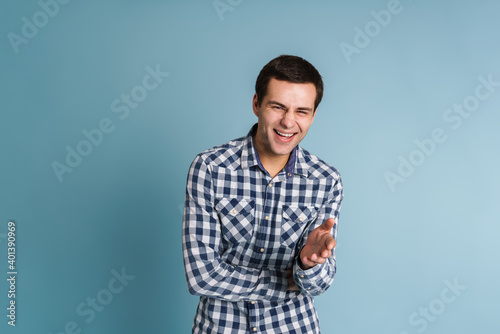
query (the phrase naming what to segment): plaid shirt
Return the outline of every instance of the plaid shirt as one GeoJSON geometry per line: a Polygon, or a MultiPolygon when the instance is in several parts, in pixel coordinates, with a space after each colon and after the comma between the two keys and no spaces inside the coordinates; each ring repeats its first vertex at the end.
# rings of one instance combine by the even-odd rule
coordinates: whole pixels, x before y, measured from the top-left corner
{"type": "MultiPolygon", "coordinates": [[[[343,192],[341,180],[337,170],[297,145],[293,151],[286,167],[272,178],[262,165],[254,147],[252,136],[255,125],[246,137],[239,138],[201,153],[194,160],[188,173],[183,225],[183,252],[186,276],[190,293],[201,296],[193,327],[193,333],[320,333],[318,318],[314,306],[313,296],[323,293],[332,283],[336,270],[335,251],[325,263],[303,271],[298,264],[298,256],[310,232],[329,218],[333,217],[337,223],[343,192]],[[287,291],[286,269],[293,267],[294,279],[300,291],[287,291]]],[[[337,224],[331,232],[336,240],[337,224]]]]}

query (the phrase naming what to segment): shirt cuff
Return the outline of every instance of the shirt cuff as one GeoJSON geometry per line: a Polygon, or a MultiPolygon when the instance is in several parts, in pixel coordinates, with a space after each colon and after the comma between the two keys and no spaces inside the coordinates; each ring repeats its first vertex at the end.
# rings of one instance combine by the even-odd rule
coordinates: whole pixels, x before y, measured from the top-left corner
{"type": "Polygon", "coordinates": [[[303,293],[309,294],[312,290],[316,290],[316,286],[315,282],[322,270],[323,266],[327,265],[327,261],[323,264],[317,264],[313,267],[305,270],[300,267],[300,260],[298,256],[295,261],[293,272],[294,272],[294,279],[297,285],[303,293]]]}

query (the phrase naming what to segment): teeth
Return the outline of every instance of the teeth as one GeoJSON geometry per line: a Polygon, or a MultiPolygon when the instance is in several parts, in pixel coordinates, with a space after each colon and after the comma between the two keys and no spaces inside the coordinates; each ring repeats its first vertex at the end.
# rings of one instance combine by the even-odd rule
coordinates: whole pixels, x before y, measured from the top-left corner
{"type": "Polygon", "coordinates": [[[275,131],[280,135],[286,137],[291,137],[295,134],[288,134],[282,133],[276,130],[275,131]]]}

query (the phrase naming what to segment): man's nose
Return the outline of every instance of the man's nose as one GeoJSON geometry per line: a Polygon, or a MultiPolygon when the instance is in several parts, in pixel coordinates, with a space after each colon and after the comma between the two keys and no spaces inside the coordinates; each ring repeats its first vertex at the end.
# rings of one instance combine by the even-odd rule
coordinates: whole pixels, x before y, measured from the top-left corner
{"type": "Polygon", "coordinates": [[[281,123],[283,127],[289,128],[293,127],[293,125],[295,121],[294,113],[290,110],[286,112],[285,112],[281,120],[281,123]]]}

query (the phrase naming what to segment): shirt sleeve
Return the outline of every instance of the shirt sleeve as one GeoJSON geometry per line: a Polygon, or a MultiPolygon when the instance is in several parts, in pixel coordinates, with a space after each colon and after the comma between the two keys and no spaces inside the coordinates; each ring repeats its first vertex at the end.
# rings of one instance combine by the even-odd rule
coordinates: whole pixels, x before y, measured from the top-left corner
{"type": "Polygon", "coordinates": [[[228,301],[257,300],[281,301],[286,297],[287,284],[286,271],[270,268],[249,268],[233,265],[222,260],[220,256],[221,249],[221,227],[220,220],[214,206],[215,201],[213,187],[213,181],[209,167],[199,154],[192,163],[188,174],[182,233],[183,243],[183,254],[186,277],[190,294],[220,299],[228,301]]]}
{"type": "Polygon", "coordinates": [[[332,254],[323,264],[318,264],[311,268],[304,270],[300,267],[300,252],[306,243],[307,237],[314,229],[322,224],[327,218],[335,218],[335,224],[332,230],[332,235],[337,241],[337,230],[340,208],[343,197],[343,193],[342,182],[339,175],[338,179],[333,185],[326,204],[322,207],[314,224],[309,227],[305,233],[298,246],[298,250],[294,265],[294,279],[301,292],[310,296],[316,296],[325,292],[333,282],[336,271],[336,265],[335,248],[333,249],[332,254]]]}

